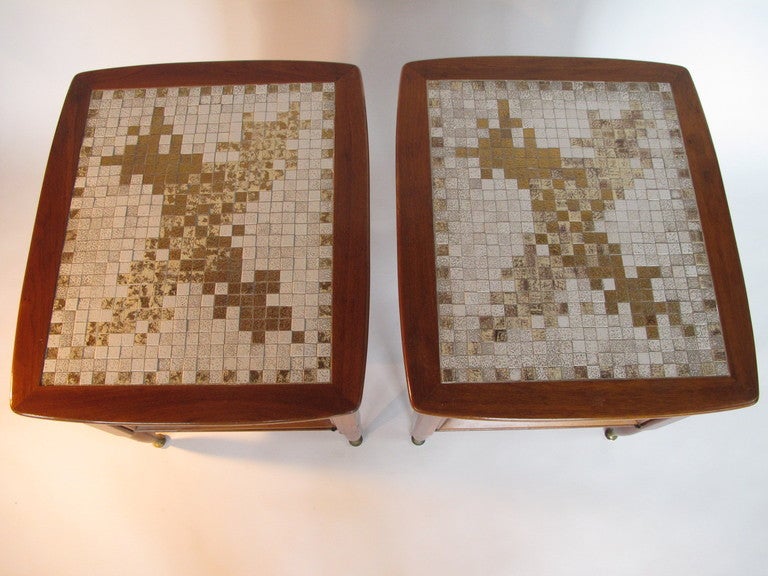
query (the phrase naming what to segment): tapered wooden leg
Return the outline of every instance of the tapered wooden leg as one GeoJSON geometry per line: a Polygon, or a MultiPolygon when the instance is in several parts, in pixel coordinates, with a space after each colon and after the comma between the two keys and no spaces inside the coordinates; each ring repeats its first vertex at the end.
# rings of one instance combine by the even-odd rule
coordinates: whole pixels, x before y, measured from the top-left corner
{"type": "Polygon", "coordinates": [[[137,441],[145,443],[150,443],[154,446],[160,448],[164,447],[167,443],[168,437],[164,434],[145,432],[137,432],[126,426],[98,424],[91,424],[93,427],[112,434],[130,438],[137,441]]]}
{"type": "Polygon", "coordinates": [[[421,414],[417,414],[417,417],[412,429],[411,441],[416,445],[422,445],[429,436],[433,433],[445,422],[446,418],[436,416],[421,414]]]}
{"type": "Polygon", "coordinates": [[[330,420],[340,433],[344,435],[352,446],[361,446],[363,439],[359,424],[359,411],[353,412],[355,413],[333,417],[330,420]]]}
{"type": "Polygon", "coordinates": [[[683,419],[685,417],[678,417],[674,418],[665,418],[648,420],[634,426],[627,426],[609,427],[605,429],[605,435],[608,440],[615,440],[621,436],[629,436],[647,430],[663,427],[683,419]]]}

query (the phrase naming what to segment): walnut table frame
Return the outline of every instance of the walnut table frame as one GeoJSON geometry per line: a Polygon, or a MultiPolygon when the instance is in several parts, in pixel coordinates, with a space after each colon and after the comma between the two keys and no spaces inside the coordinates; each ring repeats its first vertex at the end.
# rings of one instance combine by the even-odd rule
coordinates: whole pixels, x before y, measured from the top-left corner
{"type": "Polygon", "coordinates": [[[347,64],[263,61],[150,65],[88,72],[75,76],[64,104],[44,180],[22,293],[13,364],[12,410],[25,415],[89,423],[143,441],[164,445],[166,431],[208,430],[338,429],[355,446],[362,441],[357,415],[362,395],[367,343],[369,267],[369,199],[367,132],[361,75],[356,67],[347,64]]]}
{"type": "Polygon", "coordinates": [[[419,445],[436,429],[468,429],[605,426],[609,438],[659,426],[683,416],[752,405],[758,398],[756,359],[747,299],[718,164],[701,107],[688,72],[678,66],[628,61],[566,58],[494,57],[423,61],[406,64],[401,75],[397,128],[398,265],[402,338],[410,399],[417,416],[411,439],[419,445]]]}

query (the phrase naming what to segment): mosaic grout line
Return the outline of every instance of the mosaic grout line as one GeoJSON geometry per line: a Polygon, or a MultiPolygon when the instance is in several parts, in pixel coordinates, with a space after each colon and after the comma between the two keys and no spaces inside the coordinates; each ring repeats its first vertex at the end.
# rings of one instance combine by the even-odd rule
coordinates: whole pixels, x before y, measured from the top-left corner
{"type": "Polygon", "coordinates": [[[670,85],[659,83],[500,81],[445,80],[427,82],[431,148],[441,375],[443,382],[500,382],[528,380],[659,378],[729,374],[728,365],[699,214],[670,85]]]}
{"type": "Polygon", "coordinates": [[[52,385],[305,383],[330,381],[333,223],[334,83],[297,83],[108,90],[92,92],[59,274],[42,383],[52,385]]]}

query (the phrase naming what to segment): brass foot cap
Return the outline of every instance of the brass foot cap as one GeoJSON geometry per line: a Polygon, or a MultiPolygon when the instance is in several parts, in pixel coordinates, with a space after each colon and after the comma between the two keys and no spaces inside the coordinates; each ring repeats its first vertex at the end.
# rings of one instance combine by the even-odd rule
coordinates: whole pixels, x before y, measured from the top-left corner
{"type": "Polygon", "coordinates": [[[363,442],[363,438],[362,436],[357,440],[353,441],[349,441],[349,444],[354,447],[356,447],[360,446],[363,442]]]}
{"type": "Polygon", "coordinates": [[[608,440],[614,441],[619,437],[616,433],[613,428],[606,428],[604,432],[605,436],[608,440]]]}
{"type": "Polygon", "coordinates": [[[168,442],[168,436],[167,436],[163,434],[156,434],[155,440],[153,442],[153,446],[158,448],[162,448],[166,446],[168,442]]]}
{"type": "Polygon", "coordinates": [[[423,445],[425,442],[425,440],[418,441],[412,436],[411,435],[411,440],[414,445],[419,446],[423,445]]]}

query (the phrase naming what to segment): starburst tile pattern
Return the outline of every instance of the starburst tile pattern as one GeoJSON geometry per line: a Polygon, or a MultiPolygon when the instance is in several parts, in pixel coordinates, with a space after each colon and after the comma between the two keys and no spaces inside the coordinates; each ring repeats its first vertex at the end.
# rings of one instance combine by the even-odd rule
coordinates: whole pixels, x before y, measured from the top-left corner
{"type": "Polygon", "coordinates": [[[443,382],[486,382],[532,380],[656,378],[729,374],[727,359],[697,204],[670,85],[655,83],[499,81],[428,81],[441,375],[443,382]]]}
{"type": "Polygon", "coordinates": [[[296,383],[330,382],[333,223],[334,83],[299,83],[106,90],[92,93],[59,274],[43,375],[44,385],[107,385],[296,383]]]}

